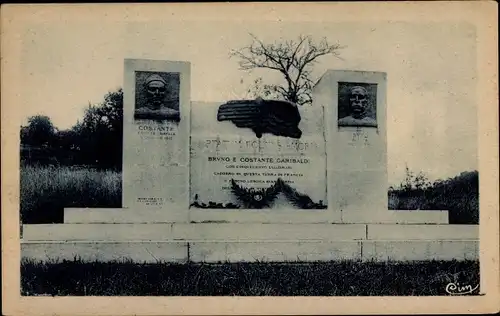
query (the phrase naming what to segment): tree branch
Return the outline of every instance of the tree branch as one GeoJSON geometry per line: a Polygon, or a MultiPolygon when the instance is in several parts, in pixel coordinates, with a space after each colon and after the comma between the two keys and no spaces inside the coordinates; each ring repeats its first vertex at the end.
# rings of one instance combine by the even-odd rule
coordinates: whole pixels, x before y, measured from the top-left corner
{"type": "Polygon", "coordinates": [[[272,70],[280,72],[286,82],[285,86],[276,85],[275,92],[282,95],[286,99],[293,102],[307,103],[311,101],[310,91],[313,85],[310,68],[316,61],[320,57],[331,54],[339,58],[338,50],[342,48],[339,44],[330,45],[325,38],[318,43],[314,42],[311,36],[306,36],[300,35],[296,41],[292,40],[266,44],[250,33],[253,40],[250,45],[239,50],[232,51],[231,56],[239,58],[239,65],[241,70],[250,70],[259,68],[272,70]]]}

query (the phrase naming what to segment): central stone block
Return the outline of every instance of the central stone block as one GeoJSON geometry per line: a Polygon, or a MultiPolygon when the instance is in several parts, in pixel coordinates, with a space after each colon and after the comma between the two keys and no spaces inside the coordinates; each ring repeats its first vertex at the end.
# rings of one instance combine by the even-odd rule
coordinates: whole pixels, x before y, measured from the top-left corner
{"type": "MultiPolygon", "coordinates": [[[[214,103],[190,102],[190,64],[185,62],[142,60],[125,60],[123,179],[123,206],[147,217],[158,212],[165,212],[161,217],[163,222],[184,222],[206,217],[224,221],[234,212],[241,213],[249,209],[298,211],[309,210],[310,216],[304,213],[304,222],[343,222],[342,215],[352,219],[351,213],[362,213],[364,219],[380,220],[387,211],[386,78],[385,73],[348,71],[327,71],[313,89],[313,105],[298,106],[288,101],[272,100],[236,100],[214,103]],[[216,209],[226,209],[226,214],[217,213],[216,209]],[[197,211],[207,210],[206,216],[197,211]]],[[[267,222],[284,222],[279,218],[261,214],[250,221],[265,217],[267,222]]],[[[295,218],[290,222],[301,222],[295,218]]]]}
{"type": "MultiPolygon", "coordinates": [[[[300,132],[284,137],[280,132],[264,133],[255,132],[255,126],[244,127],[229,120],[217,121],[218,114],[223,106],[219,103],[192,103],[191,141],[191,205],[200,208],[295,208],[322,209],[326,208],[326,158],[322,108],[310,108],[300,110],[300,121],[295,130],[300,132]]],[[[262,130],[267,130],[265,125],[262,130]]]]}
{"type": "MultiPolygon", "coordinates": [[[[367,223],[428,222],[425,219],[388,213],[387,203],[386,73],[375,72],[328,70],[313,88],[313,105],[298,106],[292,102],[277,100],[234,100],[223,102],[190,102],[190,63],[183,62],[125,59],[123,175],[123,208],[134,212],[119,222],[139,221],[144,222],[197,222],[211,221],[228,222],[295,223],[367,223]]],[[[91,221],[118,217],[97,212],[91,221]]],[[[430,222],[443,222],[441,214],[436,214],[430,222]]]]}

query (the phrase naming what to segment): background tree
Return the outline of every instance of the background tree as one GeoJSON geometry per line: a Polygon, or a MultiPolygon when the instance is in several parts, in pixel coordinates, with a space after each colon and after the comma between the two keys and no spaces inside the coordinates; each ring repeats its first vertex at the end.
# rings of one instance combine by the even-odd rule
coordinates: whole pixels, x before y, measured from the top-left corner
{"type": "Polygon", "coordinates": [[[53,124],[48,116],[39,115],[35,115],[28,119],[28,125],[21,128],[21,143],[34,146],[45,147],[50,146],[54,139],[55,134],[56,130],[53,124]]]}
{"type": "Polygon", "coordinates": [[[55,160],[60,164],[76,164],[108,169],[121,169],[122,160],[123,118],[123,92],[120,88],[106,94],[103,101],[94,105],[90,104],[85,111],[83,119],[79,121],[71,129],[63,130],[57,130],[53,125],[49,117],[37,115],[29,118],[27,126],[21,126],[21,145],[31,145],[21,147],[21,158],[24,163],[31,164],[50,163],[55,160]]]}
{"type": "Polygon", "coordinates": [[[77,123],[73,129],[74,133],[77,135],[77,142],[76,146],[79,148],[81,157],[85,164],[95,165],[104,168],[111,168],[120,169],[122,161],[122,147],[123,115],[123,91],[121,88],[115,91],[109,92],[104,96],[104,101],[97,105],[90,105],[85,111],[83,120],[77,123]]]}
{"type": "Polygon", "coordinates": [[[77,144],[78,142],[78,136],[73,128],[69,129],[61,130],[59,130],[55,136],[56,140],[54,145],[60,149],[68,151],[74,150],[78,150],[79,149],[77,144]]]}
{"type": "Polygon", "coordinates": [[[240,69],[247,71],[260,68],[279,72],[282,76],[284,80],[284,84],[264,84],[261,80],[257,79],[249,90],[256,96],[276,98],[290,101],[300,105],[312,103],[311,91],[314,84],[312,77],[312,68],[319,58],[326,55],[332,55],[340,58],[339,50],[342,48],[339,44],[329,44],[325,37],[320,42],[315,42],[311,36],[299,36],[297,40],[284,40],[268,44],[264,43],[252,34],[250,34],[253,40],[252,44],[237,50],[231,51],[231,56],[240,59],[239,63],[240,69]]]}
{"type": "Polygon", "coordinates": [[[286,100],[286,98],[281,95],[278,91],[278,85],[272,84],[265,84],[262,77],[257,77],[259,78],[254,79],[252,83],[247,90],[247,95],[251,98],[255,98],[260,97],[266,99],[271,99],[286,100]]]}

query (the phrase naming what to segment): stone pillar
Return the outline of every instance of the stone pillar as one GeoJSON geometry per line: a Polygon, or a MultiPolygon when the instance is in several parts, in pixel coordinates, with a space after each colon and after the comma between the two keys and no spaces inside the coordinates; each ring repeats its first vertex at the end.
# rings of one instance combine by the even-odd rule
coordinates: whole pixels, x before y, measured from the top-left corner
{"type": "Polygon", "coordinates": [[[313,93],[314,106],[323,106],[325,113],[325,136],[327,144],[327,162],[328,200],[329,208],[336,212],[342,212],[342,218],[353,215],[357,218],[379,217],[388,211],[387,152],[386,121],[386,74],[378,72],[328,70],[314,88],[313,93]]]}
{"type": "Polygon", "coordinates": [[[143,212],[153,211],[168,212],[168,218],[174,221],[185,221],[188,217],[187,211],[189,206],[189,148],[190,116],[190,63],[184,62],[126,59],[124,77],[123,148],[123,195],[122,199],[123,207],[143,212]]]}

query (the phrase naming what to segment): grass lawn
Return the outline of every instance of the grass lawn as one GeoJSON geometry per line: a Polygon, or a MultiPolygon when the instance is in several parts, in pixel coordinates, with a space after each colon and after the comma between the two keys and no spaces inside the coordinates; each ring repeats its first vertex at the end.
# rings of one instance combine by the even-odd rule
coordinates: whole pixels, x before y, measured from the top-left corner
{"type": "Polygon", "coordinates": [[[20,213],[22,222],[26,224],[57,223],[63,223],[64,207],[121,207],[121,185],[122,181],[120,172],[79,167],[58,167],[22,166],[20,176],[20,213]]]}
{"type": "Polygon", "coordinates": [[[21,283],[22,295],[85,296],[321,296],[422,296],[447,295],[445,286],[451,282],[474,287],[479,284],[479,261],[458,261],[390,262],[386,263],[347,261],[308,263],[267,263],[175,264],[160,263],[154,264],[139,264],[128,262],[114,262],[108,263],[73,261],[45,263],[26,261],[21,263],[21,283]]]}

